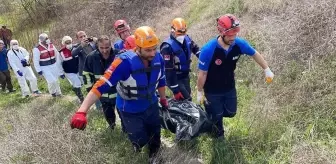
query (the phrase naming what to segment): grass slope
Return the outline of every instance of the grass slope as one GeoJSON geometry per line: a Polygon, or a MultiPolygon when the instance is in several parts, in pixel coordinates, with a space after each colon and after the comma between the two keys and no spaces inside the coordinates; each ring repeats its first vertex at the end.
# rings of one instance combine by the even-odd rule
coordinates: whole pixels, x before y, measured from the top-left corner
{"type": "MultiPolygon", "coordinates": [[[[327,11],[334,11],[336,5],[330,0],[323,0],[318,4],[310,0],[301,3],[297,0],[293,1],[247,0],[212,0],[208,1],[190,0],[182,15],[189,23],[189,34],[200,46],[216,35],[214,18],[225,13],[234,13],[240,17],[244,26],[241,35],[265,55],[275,72],[276,78],[273,84],[265,85],[263,79],[263,72],[249,57],[243,56],[239,61],[237,70],[238,110],[236,117],[224,120],[226,141],[218,141],[205,134],[192,141],[179,143],[172,146],[164,145],[163,155],[167,163],[196,163],[198,158],[206,163],[330,163],[336,161],[336,137],[335,114],[336,96],[334,83],[336,75],[334,69],[336,65],[335,54],[329,47],[325,47],[326,55],[314,58],[306,64],[305,57],[300,54],[295,54],[295,58],[291,58],[291,44],[287,44],[283,40],[293,43],[297,35],[309,39],[309,35],[304,30],[313,23],[330,22],[328,20],[312,22],[306,21],[306,17],[313,17],[315,13],[326,19],[331,12],[321,12],[321,6],[327,11]],[[305,22],[302,27],[288,26],[294,21],[305,22]],[[281,17],[283,13],[289,12],[298,12],[292,17],[281,17]],[[274,30],[282,27],[290,27],[284,32],[274,30]],[[302,30],[297,33],[290,33],[292,30],[302,30]],[[276,55],[273,50],[281,51],[276,55]]],[[[48,97],[21,99],[19,94],[7,95],[1,93],[0,106],[0,146],[4,148],[0,150],[0,163],[121,163],[146,163],[146,152],[135,154],[131,153],[130,144],[123,133],[118,129],[112,132],[106,129],[107,125],[101,113],[92,109],[89,115],[89,123],[86,131],[70,130],[68,122],[78,105],[74,102],[74,98],[68,96],[54,100],[48,97]]],[[[174,135],[164,130],[162,134],[166,143],[172,141],[174,135]]],[[[64,94],[72,94],[68,83],[63,79],[62,87],[64,94]]],[[[333,36],[333,32],[329,37],[320,32],[315,39],[321,41],[333,36]]],[[[40,88],[46,93],[46,82],[39,82],[40,88]]],[[[295,53],[304,52],[310,52],[303,48],[295,49],[295,53]]],[[[195,87],[196,74],[192,74],[192,86],[195,87]]],[[[193,67],[195,72],[197,64],[194,60],[193,67]]],[[[315,37],[314,31],[308,31],[315,37]]],[[[324,29],[331,25],[327,24],[324,29]]]]}

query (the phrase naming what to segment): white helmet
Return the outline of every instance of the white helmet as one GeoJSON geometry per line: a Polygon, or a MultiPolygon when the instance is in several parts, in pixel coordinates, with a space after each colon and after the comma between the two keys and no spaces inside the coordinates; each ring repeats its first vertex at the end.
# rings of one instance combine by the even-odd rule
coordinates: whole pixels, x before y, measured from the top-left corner
{"type": "Polygon", "coordinates": [[[45,33],[43,33],[39,35],[39,42],[41,42],[45,41],[48,37],[49,36],[45,33]]]}
{"type": "Polygon", "coordinates": [[[64,36],[62,39],[62,45],[65,45],[66,40],[67,41],[71,41],[72,43],[72,38],[69,36],[64,36]]]}

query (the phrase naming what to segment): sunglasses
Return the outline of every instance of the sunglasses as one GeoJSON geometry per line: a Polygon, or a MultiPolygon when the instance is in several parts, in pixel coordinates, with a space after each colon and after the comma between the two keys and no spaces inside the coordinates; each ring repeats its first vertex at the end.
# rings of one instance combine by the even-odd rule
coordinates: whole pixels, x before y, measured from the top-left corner
{"type": "Polygon", "coordinates": [[[117,26],[117,29],[122,29],[126,27],[124,24],[121,24],[117,26]]]}

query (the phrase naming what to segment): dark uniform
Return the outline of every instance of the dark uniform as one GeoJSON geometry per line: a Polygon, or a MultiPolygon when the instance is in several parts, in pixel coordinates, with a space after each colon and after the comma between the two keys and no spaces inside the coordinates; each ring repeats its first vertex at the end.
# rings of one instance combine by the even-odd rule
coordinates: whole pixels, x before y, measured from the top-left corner
{"type": "Polygon", "coordinates": [[[208,103],[205,104],[206,111],[212,119],[215,125],[214,133],[218,137],[224,136],[223,121],[223,117],[234,117],[236,113],[237,109],[237,96],[236,92],[235,83],[234,72],[236,68],[236,64],[242,53],[252,56],[256,53],[255,49],[250,46],[247,41],[237,37],[234,42],[230,46],[228,50],[223,49],[219,44],[216,37],[207,43],[202,48],[199,59],[199,69],[207,72],[207,77],[204,86],[204,93],[208,103]]]}
{"type": "Polygon", "coordinates": [[[200,53],[198,45],[186,34],[182,45],[179,41],[177,41],[172,35],[162,43],[160,47],[162,55],[165,61],[166,77],[167,82],[167,86],[171,89],[174,94],[181,92],[184,98],[191,101],[191,96],[190,79],[189,75],[191,62],[192,52],[198,57],[199,53],[200,53]]]}
{"type": "MultiPolygon", "coordinates": [[[[85,86],[88,92],[90,91],[93,85],[98,80],[103,76],[106,69],[110,66],[118,52],[117,50],[112,49],[110,55],[108,59],[104,59],[102,55],[99,51],[98,49],[89,54],[86,58],[84,66],[83,74],[83,78],[85,86]]],[[[111,128],[115,127],[116,116],[114,111],[116,102],[116,89],[115,87],[111,87],[108,91],[101,96],[100,100],[102,104],[103,111],[106,119],[111,128]]]]}
{"type": "Polygon", "coordinates": [[[91,91],[97,95],[103,95],[111,87],[117,87],[118,94],[117,97],[117,107],[122,116],[122,120],[124,123],[127,134],[135,149],[138,150],[147,144],[149,145],[149,151],[150,157],[156,153],[159,150],[161,141],[160,138],[160,123],[158,98],[155,92],[157,88],[165,87],[166,83],[164,72],[164,63],[161,55],[157,52],[152,61],[148,63],[148,68],[144,65],[140,57],[135,53],[131,51],[128,51],[119,55],[101,80],[96,83],[91,91]]]}

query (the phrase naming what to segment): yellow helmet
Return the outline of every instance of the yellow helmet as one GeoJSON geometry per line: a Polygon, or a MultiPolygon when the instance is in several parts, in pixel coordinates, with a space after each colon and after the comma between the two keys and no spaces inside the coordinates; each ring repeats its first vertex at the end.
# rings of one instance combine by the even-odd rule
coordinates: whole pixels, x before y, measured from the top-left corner
{"type": "Polygon", "coordinates": [[[182,18],[176,18],[172,20],[171,25],[172,30],[174,31],[176,35],[184,35],[186,33],[187,29],[186,23],[184,19],[182,18]]]}
{"type": "Polygon", "coordinates": [[[134,33],[135,39],[135,43],[138,47],[143,48],[147,48],[155,46],[159,44],[159,39],[156,35],[152,28],[148,26],[144,26],[137,28],[134,33]]]}

